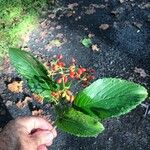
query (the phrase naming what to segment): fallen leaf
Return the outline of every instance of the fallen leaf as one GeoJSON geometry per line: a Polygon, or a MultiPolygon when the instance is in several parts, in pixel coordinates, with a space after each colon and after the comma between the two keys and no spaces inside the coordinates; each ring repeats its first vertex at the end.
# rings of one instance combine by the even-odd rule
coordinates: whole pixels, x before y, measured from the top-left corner
{"type": "Polygon", "coordinates": [[[53,48],[53,46],[60,47],[62,44],[63,46],[63,41],[57,38],[49,42],[49,46],[50,44],[53,48]]]}
{"type": "Polygon", "coordinates": [[[39,103],[43,104],[44,98],[41,96],[37,94],[34,93],[32,94],[34,99],[39,103]]]}
{"type": "Polygon", "coordinates": [[[87,48],[89,48],[92,44],[92,42],[90,38],[83,38],[85,39],[81,40],[81,43],[87,48]]]}
{"type": "Polygon", "coordinates": [[[29,96],[25,97],[26,98],[22,101],[23,100],[19,100],[16,104],[17,107],[21,109],[22,109],[28,105],[28,102],[32,101],[31,97],[27,97],[29,96]]]}
{"type": "Polygon", "coordinates": [[[145,71],[144,69],[135,67],[134,72],[140,74],[140,76],[144,78],[149,76],[145,71]]]}
{"type": "Polygon", "coordinates": [[[103,30],[107,30],[109,27],[109,25],[107,24],[102,24],[98,27],[103,30]]]}
{"type": "Polygon", "coordinates": [[[9,90],[12,92],[17,93],[22,93],[23,91],[23,81],[12,81],[14,82],[10,83],[7,85],[9,90]]]}
{"type": "Polygon", "coordinates": [[[101,49],[97,47],[99,46],[97,44],[93,44],[95,45],[92,45],[92,50],[95,51],[99,51],[101,49]]]}

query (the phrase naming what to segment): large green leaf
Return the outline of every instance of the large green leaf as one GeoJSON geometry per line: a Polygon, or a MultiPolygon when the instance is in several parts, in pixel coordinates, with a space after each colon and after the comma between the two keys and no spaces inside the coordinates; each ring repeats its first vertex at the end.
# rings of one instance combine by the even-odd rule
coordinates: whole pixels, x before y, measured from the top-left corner
{"type": "Polygon", "coordinates": [[[10,48],[9,51],[9,55],[12,63],[20,75],[27,79],[29,85],[32,91],[39,94],[44,97],[49,98],[50,98],[51,93],[50,95],[51,90],[55,90],[57,87],[57,85],[48,77],[48,73],[46,69],[43,65],[42,63],[41,63],[34,57],[28,52],[20,50],[21,49],[14,48],[10,48]],[[45,94],[46,93],[48,94],[45,94]]]}
{"type": "Polygon", "coordinates": [[[74,104],[78,109],[83,111],[83,112],[91,115],[97,117],[102,120],[107,118],[110,117],[119,116],[123,114],[127,113],[133,109],[143,101],[147,98],[148,94],[146,89],[142,86],[139,85],[135,83],[124,80],[113,78],[103,78],[105,79],[100,79],[96,81],[86,88],[80,92],[78,94],[75,99],[74,104]]]}
{"type": "Polygon", "coordinates": [[[72,134],[76,136],[83,137],[95,137],[104,130],[104,128],[102,124],[92,117],[83,113],[72,108],[69,108],[71,109],[65,111],[61,114],[59,115],[57,119],[56,124],[60,129],[68,133],[72,134]]]}

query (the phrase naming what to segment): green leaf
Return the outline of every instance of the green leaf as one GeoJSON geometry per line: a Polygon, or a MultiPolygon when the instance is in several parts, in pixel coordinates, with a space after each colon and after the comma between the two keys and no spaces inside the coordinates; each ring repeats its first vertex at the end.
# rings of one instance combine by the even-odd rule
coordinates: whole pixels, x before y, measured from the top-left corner
{"type": "Polygon", "coordinates": [[[81,40],[81,43],[87,48],[89,48],[92,44],[92,42],[90,38],[83,38],[85,39],[81,40]]]}
{"type": "Polygon", "coordinates": [[[46,69],[43,65],[42,63],[41,63],[34,57],[28,52],[20,50],[21,49],[14,48],[10,48],[9,51],[9,55],[12,63],[20,75],[27,79],[29,85],[32,91],[33,92],[34,92],[41,95],[42,96],[48,98],[50,98],[51,93],[50,95],[51,90],[55,90],[58,88],[56,84],[48,77],[48,73],[46,69]],[[44,94],[47,93],[46,95],[44,94]],[[49,97],[48,95],[49,92],[49,97]]]}
{"type": "Polygon", "coordinates": [[[56,124],[58,127],[59,128],[64,131],[73,135],[81,137],[95,137],[104,130],[104,128],[102,124],[92,117],[83,113],[72,108],[69,108],[71,109],[65,111],[59,115],[57,119],[56,124]]]}
{"type": "Polygon", "coordinates": [[[138,84],[124,80],[113,78],[103,78],[105,79],[100,79],[96,81],[86,88],[80,92],[78,94],[75,99],[74,104],[78,109],[83,111],[83,112],[91,115],[92,116],[97,117],[102,120],[110,117],[119,116],[123,114],[125,114],[129,112],[147,98],[148,94],[146,89],[142,86],[138,84]]]}

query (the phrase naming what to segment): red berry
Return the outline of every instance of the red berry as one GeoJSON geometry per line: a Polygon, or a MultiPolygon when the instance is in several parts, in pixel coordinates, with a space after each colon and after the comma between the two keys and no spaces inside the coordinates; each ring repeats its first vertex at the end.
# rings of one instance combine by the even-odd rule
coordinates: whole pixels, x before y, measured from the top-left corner
{"type": "Polygon", "coordinates": [[[79,68],[83,71],[81,72],[85,72],[86,70],[86,68],[79,68]]]}
{"type": "Polygon", "coordinates": [[[65,84],[68,80],[68,79],[66,75],[63,79],[64,81],[65,84]]]}
{"type": "Polygon", "coordinates": [[[57,84],[58,82],[59,84],[62,82],[62,78],[60,78],[57,80],[57,84]]]}
{"type": "Polygon", "coordinates": [[[78,72],[78,73],[80,76],[83,72],[81,68],[79,68],[77,72],[78,72]]]}
{"type": "Polygon", "coordinates": [[[51,95],[52,96],[54,97],[58,94],[56,92],[52,92],[51,95]]]}
{"type": "Polygon", "coordinates": [[[70,75],[71,78],[74,78],[75,76],[75,72],[70,71],[69,75],[70,75]]]}
{"type": "Polygon", "coordinates": [[[60,67],[64,67],[65,65],[65,63],[63,62],[57,62],[57,65],[60,67]]]}

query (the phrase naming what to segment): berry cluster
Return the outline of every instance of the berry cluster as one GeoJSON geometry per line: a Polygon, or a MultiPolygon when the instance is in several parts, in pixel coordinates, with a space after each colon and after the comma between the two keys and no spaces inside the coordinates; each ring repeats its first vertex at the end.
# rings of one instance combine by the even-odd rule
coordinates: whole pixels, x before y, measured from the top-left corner
{"type": "Polygon", "coordinates": [[[49,76],[50,76],[52,80],[56,81],[60,86],[59,90],[51,93],[53,100],[58,101],[63,98],[70,102],[73,102],[74,98],[74,96],[70,89],[71,89],[71,84],[72,86],[73,81],[76,81],[76,84],[74,85],[80,84],[85,87],[86,86],[90,84],[91,80],[93,80],[95,77],[95,70],[91,69],[87,69],[81,66],[77,66],[76,62],[77,61],[73,58],[72,57],[71,64],[68,68],[66,65],[63,61],[63,55],[59,55],[57,56],[52,58],[52,60],[46,64],[47,67],[49,72],[49,76]]]}

